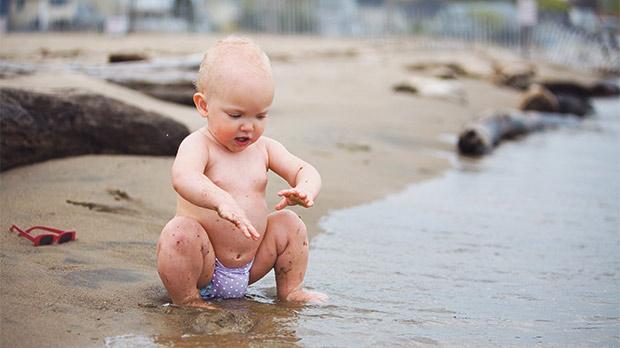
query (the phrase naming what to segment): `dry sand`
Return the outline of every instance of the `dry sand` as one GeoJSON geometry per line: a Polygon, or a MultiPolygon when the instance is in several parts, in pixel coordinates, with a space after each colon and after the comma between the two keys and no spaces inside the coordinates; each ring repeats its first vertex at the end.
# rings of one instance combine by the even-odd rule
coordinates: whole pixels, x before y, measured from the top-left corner
{"type": "MultiPolygon", "coordinates": [[[[129,333],[158,334],[167,330],[165,321],[153,320],[145,309],[168,301],[155,269],[155,244],[162,226],[174,215],[175,197],[170,185],[170,168],[173,158],[136,156],[82,156],[49,161],[0,173],[1,207],[0,240],[1,328],[0,347],[64,346],[68,347],[101,346],[104,338],[129,333]],[[23,227],[41,224],[77,230],[78,241],[58,246],[34,247],[26,240],[6,231],[13,223],[23,227]],[[98,204],[101,209],[88,209],[90,203],[98,204]],[[119,197],[118,191],[127,192],[128,198],[119,197]]],[[[324,185],[315,207],[308,210],[295,209],[305,220],[312,235],[319,233],[318,220],[331,210],[364,203],[397,191],[409,184],[439,175],[452,166],[444,154],[455,151],[456,134],[468,122],[487,109],[516,106],[521,93],[493,85],[484,79],[462,78],[467,103],[392,92],[391,86],[408,74],[404,66],[417,62],[456,61],[484,74],[490,70],[490,58],[501,52],[462,50],[426,50],[409,41],[365,41],[300,37],[257,36],[257,40],[273,59],[277,90],[266,134],[279,140],[291,151],[315,165],[322,174],[324,185]]],[[[0,39],[0,59],[49,65],[46,72],[0,80],[0,85],[43,91],[61,91],[65,89],[85,89],[111,96],[146,109],[151,109],[182,122],[192,129],[200,127],[204,122],[192,108],[163,102],[122,87],[89,77],[68,72],[63,66],[68,63],[103,64],[109,52],[145,52],[152,57],[168,57],[200,53],[218,38],[214,36],[180,35],[140,35],[124,37],[108,37],[89,34],[51,34],[47,35],[8,35],[0,39]]],[[[269,203],[276,204],[275,192],[285,184],[273,176],[268,189],[269,203]]]]}

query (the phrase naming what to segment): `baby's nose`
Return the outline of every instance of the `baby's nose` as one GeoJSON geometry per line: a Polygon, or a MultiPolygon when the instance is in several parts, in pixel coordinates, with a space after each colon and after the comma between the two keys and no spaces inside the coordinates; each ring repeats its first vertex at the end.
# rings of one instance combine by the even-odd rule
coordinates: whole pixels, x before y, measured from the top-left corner
{"type": "Polygon", "coordinates": [[[240,127],[240,130],[245,131],[252,131],[254,127],[252,122],[243,122],[240,127]]]}

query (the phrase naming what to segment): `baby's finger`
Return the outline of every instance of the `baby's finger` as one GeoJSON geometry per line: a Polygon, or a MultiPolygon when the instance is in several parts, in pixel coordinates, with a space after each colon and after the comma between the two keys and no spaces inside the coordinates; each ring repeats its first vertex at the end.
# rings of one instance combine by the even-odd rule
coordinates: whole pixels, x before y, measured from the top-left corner
{"type": "Polygon", "coordinates": [[[233,222],[238,229],[243,233],[246,238],[251,239],[251,235],[246,223],[240,218],[235,216],[235,220],[233,222]]]}
{"type": "Polygon", "coordinates": [[[295,189],[286,189],[278,192],[278,195],[281,196],[289,196],[297,194],[298,191],[295,189]]]}
{"type": "Polygon", "coordinates": [[[245,237],[249,239],[252,239],[251,233],[249,232],[248,228],[244,226],[245,227],[241,228],[242,231],[245,237]]]}
{"type": "Polygon", "coordinates": [[[294,201],[298,204],[305,205],[309,200],[309,199],[306,195],[300,196],[302,195],[294,195],[288,198],[294,201]]]}
{"type": "Polygon", "coordinates": [[[303,205],[303,201],[296,197],[290,197],[289,200],[289,205],[293,206],[296,205],[303,205]]]}
{"type": "Polygon", "coordinates": [[[242,221],[242,230],[244,234],[247,238],[250,238],[256,240],[260,238],[260,234],[259,234],[251,223],[250,221],[245,218],[242,221]]]}
{"type": "Polygon", "coordinates": [[[260,237],[260,235],[252,225],[249,225],[248,228],[251,235],[254,240],[258,240],[260,237]]]}
{"type": "Polygon", "coordinates": [[[250,239],[251,237],[250,233],[249,233],[248,229],[245,224],[243,224],[241,220],[237,219],[234,221],[233,222],[238,229],[243,233],[246,238],[250,239]]]}
{"type": "Polygon", "coordinates": [[[276,210],[280,210],[284,208],[288,205],[288,201],[286,197],[282,199],[275,207],[276,210]]]}
{"type": "Polygon", "coordinates": [[[239,219],[233,214],[225,214],[221,215],[221,217],[227,220],[236,226],[236,227],[241,228],[241,223],[239,219]]]}

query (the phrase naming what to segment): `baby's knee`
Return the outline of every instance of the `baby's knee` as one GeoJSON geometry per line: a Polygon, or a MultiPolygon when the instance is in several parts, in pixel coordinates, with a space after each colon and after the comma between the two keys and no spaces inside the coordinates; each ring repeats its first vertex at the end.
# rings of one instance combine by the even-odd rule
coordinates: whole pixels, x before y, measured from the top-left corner
{"type": "Polygon", "coordinates": [[[281,221],[287,228],[289,236],[295,239],[306,239],[307,235],[307,231],[305,223],[302,220],[296,213],[290,210],[286,209],[279,212],[281,221]]]}
{"type": "Polygon", "coordinates": [[[176,249],[178,251],[182,252],[190,248],[201,245],[201,236],[204,232],[204,230],[200,224],[194,219],[186,217],[175,217],[166,224],[160,236],[158,243],[158,250],[164,247],[176,249]]]}

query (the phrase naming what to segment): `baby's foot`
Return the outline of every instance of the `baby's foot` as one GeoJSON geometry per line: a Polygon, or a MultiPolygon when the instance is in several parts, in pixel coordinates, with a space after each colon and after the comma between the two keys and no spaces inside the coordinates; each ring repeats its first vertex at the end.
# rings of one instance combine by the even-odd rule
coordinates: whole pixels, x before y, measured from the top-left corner
{"type": "Polygon", "coordinates": [[[286,300],[292,302],[305,302],[318,304],[322,304],[326,303],[329,297],[325,294],[317,292],[301,289],[290,292],[286,299],[286,300]]]}

